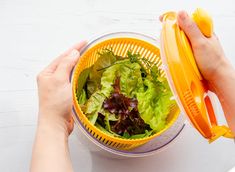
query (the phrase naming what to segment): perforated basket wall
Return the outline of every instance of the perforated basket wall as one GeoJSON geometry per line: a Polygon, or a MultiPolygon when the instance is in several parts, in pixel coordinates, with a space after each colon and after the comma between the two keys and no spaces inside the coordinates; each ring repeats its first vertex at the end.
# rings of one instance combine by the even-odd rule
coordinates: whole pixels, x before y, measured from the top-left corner
{"type": "MultiPolygon", "coordinates": [[[[94,138],[106,145],[112,147],[116,149],[127,150],[137,147],[160,135],[165,133],[163,132],[168,129],[174,122],[177,118],[179,114],[179,110],[177,106],[172,106],[171,109],[170,114],[168,115],[166,127],[162,130],[155,134],[146,138],[138,139],[125,139],[112,136],[108,135],[97,128],[91,123],[81,109],[76,98],[76,90],[78,82],[78,78],[81,72],[85,69],[93,65],[99,56],[97,53],[98,52],[105,48],[111,48],[113,52],[117,55],[122,56],[126,56],[128,50],[130,50],[134,53],[139,53],[143,57],[147,58],[150,61],[154,62],[159,68],[161,65],[160,52],[159,48],[145,41],[139,39],[133,38],[119,37],[121,38],[113,38],[106,40],[102,41],[87,49],[81,56],[78,63],[75,68],[73,72],[72,80],[73,98],[73,102],[76,115],[78,119],[90,133],[94,138]]],[[[163,70],[161,75],[164,75],[163,70]]]]}

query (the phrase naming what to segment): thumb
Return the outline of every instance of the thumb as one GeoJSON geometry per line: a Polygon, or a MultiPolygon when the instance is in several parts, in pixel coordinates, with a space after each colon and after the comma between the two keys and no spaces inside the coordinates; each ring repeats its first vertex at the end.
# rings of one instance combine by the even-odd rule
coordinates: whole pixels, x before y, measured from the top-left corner
{"type": "Polygon", "coordinates": [[[180,27],[185,33],[189,39],[191,43],[192,43],[200,39],[201,38],[205,37],[204,36],[201,32],[200,30],[196,24],[188,15],[185,11],[181,11],[179,12],[178,13],[177,20],[180,27]]]}
{"type": "Polygon", "coordinates": [[[58,77],[63,78],[66,80],[69,80],[69,77],[71,72],[73,68],[77,62],[77,61],[80,56],[80,54],[78,50],[74,49],[73,50],[72,49],[68,55],[63,57],[60,62],[55,72],[56,75],[58,75],[58,77]]]}

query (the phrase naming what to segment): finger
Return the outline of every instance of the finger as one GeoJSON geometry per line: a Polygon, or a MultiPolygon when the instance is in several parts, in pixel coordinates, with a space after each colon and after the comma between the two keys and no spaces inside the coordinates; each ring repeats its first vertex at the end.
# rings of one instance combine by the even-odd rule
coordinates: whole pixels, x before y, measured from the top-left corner
{"type": "Polygon", "coordinates": [[[181,29],[185,32],[187,36],[190,40],[192,42],[199,40],[199,39],[204,37],[204,36],[201,32],[197,25],[196,24],[188,15],[185,11],[181,11],[178,13],[177,20],[179,25],[181,29]]]}
{"type": "Polygon", "coordinates": [[[214,33],[213,32],[212,37],[215,37],[219,42],[219,40],[218,36],[214,33]]]}
{"type": "Polygon", "coordinates": [[[59,79],[69,81],[69,77],[71,72],[73,68],[77,62],[77,61],[80,56],[80,54],[78,50],[77,49],[73,49],[69,54],[61,59],[59,64],[58,65],[57,70],[56,68],[55,73],[59,79]]]}
{"type": "Polygon", "coordinates": [[[68,56],[70,52],[74,49],[80,51],[87,43],[86,41],[82,41],[82,42],[76,44],[63,53],[58,57],[51,62],[43,71],[44,72],[50,73],[54,73],[57,67],[61,60],[62,59],[67,56],[68,56]]]}
{"type": "Polygon", "coordinates": [[[79,52],[87,43],[87,41],[83,41],[81,42],[76,44],[60,55],[59,57],[62,56],[63,57],[69,55],[70,52],[74,49],[78,50],[79,52]]]}

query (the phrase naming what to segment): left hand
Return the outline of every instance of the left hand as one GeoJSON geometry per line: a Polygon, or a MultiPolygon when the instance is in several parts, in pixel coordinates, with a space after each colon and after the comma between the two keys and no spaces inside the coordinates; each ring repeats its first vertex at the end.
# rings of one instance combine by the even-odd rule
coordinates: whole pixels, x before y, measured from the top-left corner
{"type": "Polygon", "coordinates": [[[73,122],[71,114],[72,112],[72,93],[71,84],[69,80],[70,74],[78,59],[80,55],[79,51],[85,46],[86,42],[81,42],[70,49],[61,55],[57,58],[48,66],[42,71],[41,71],[37,77],[38,88],[39,102],[39,121],[38,125],[47,125],[63,131],[68,135],[72,132],[73,128],[73,122]]]}

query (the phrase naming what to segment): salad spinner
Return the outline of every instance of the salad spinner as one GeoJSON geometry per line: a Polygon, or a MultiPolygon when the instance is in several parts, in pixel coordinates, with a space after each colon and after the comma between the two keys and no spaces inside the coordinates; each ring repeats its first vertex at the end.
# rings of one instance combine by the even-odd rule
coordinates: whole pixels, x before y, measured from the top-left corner
{"type": "MultiPolygon", "coordinates": [[[[159,50],[159,44],[157,40],[141,34],[123,32],[105,35],[91,42],[82,50],[80,58],[72,73],[72,82],[74,121],[84,134],[94,143],[103,149],[116,154],[143,154],[147,152],[152,152],[165,146],[177,137],[184,127],[184,119],[179,111],[184,112],[193,125],[202,136],[211,142],[222,136],[229,138],[234,138],[230,129],[224,125],[218,125],[211,101],[208,95],[208,91],[206,83],[200,73],[195,61],[190,44],[185,34],[179,27],[176,21],[177,13],[173,12],[168,12],[163,15],[161,38],[159,50]],[[109,135],[100,130],[93,125],[82,111],[78,103],[76,96],[76,90],[80,73],[85,69],[93,65],[99,56],[96,53],[105,48],[112,48],[113,53],[120,56],[125,56],[127,51],[131,49],[133,53],[137,53],[155,63],[161,71],[162,75],[166,77],[177,102],[177,106],[172,106],[166,122],[165,128],[149,137],[136,139],[124,139],[109,135]]],[[[213,32],[213,25],[211,17],[207,13],[201,9],[197,9],[194,13],[192,17],[201,31],[206,37],[210,37],[213,32]]]]}

